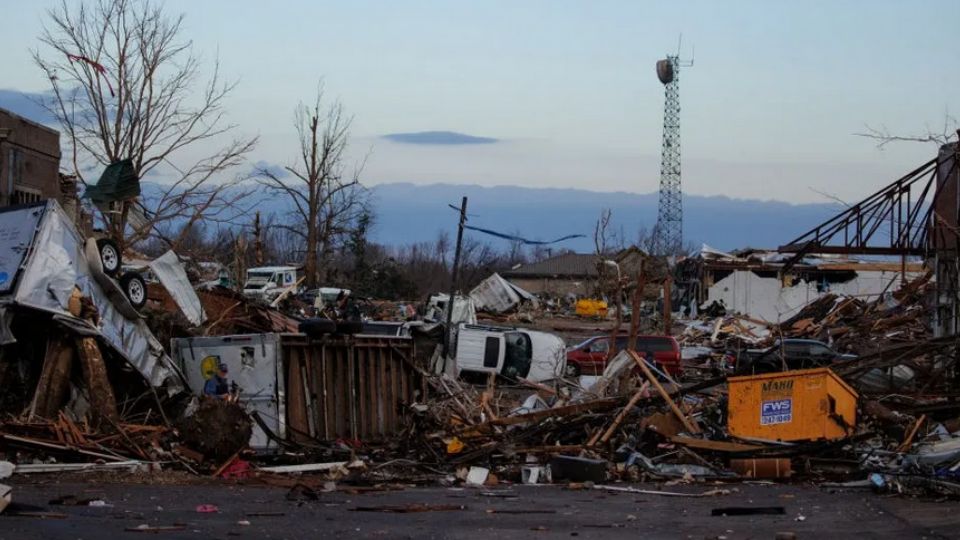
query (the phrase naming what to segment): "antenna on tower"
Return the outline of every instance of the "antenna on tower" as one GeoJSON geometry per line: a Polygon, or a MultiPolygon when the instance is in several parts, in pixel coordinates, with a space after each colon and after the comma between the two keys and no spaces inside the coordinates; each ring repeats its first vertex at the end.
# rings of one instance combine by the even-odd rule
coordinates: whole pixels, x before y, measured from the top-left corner
{"type": "Polygon", "coordinates": [[[664,59],[657,62],[656,69],[658,78],[665,88],[664,116],[658,218],[654,233],[653,251],[657,255],[672,255],[681,250],[683,241],[683,226],[680,142],[680,111],[678,77],[681,67],[691,67],[694,60],[680,61],[681,34],[676,55],[669,55],[664,59]]]}

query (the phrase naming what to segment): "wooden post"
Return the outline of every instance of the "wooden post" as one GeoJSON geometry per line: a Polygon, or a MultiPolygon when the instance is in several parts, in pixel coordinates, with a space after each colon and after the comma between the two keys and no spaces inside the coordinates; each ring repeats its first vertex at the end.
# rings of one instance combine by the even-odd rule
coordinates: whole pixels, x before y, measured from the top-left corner
{"type": "Polygon", "coordinates": [[[118,424],[120,419],[116,404],[115,396],[107,374],[105,363],[95,338],[91,337],[80,337],[75,341],[91,406],[94,413],[94,423],[99,425],[101,420],[106,419],[113,424],[118,424]]]}
{"type": "Polygon", "coordinates": [[[646,280],[645,270],[646,258],[641,258],[639,269],[636,276],[635,290],[631,300],[631,308],[632,312],[630,324],[629,337],[627,347],[632,350],[636,349],[640,323],[640,312],[646,280]]]}
{"type": "MultiPolygon", "coordinates": [[[[615,309],[615,324],[612,330],[607,355],[606,362],[609,363],[618,351],[617,346],[617,342],[622,324],[623,315],[622,306],[622,298],[623,292],[622,283],[622,279],[619,266],[617,266],[617,281],[615,289],[616,298],[615,309]]],[[[631,344],[627,344],[628,349],[631,344]]]]}
{"type": "Polygon", "coordinates": [[[672,331],[672,305],[671,292],[672,278],[668,276],[663,283],[663,289],[664,299],[663,306],[664,336],[670,336],[672,331]]]}
{"type": "Polygon", "coordinates": [[[650,370],[645,361],[634,351],[628,351],[633,357],[635,361],[649,381],[655,388],[671,409],[674,414],[682,423],[689,433],[700,434],[701,430],[685,416],[650,370]]]}

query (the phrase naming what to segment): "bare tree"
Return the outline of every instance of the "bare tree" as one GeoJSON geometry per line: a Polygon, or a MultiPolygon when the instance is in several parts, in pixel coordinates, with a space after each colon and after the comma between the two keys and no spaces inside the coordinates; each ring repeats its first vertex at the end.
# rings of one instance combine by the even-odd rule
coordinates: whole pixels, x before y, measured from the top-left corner
{"type": "Polygon", "coordinates": [[[302,237],[305,243],[304,266],[306,287],[315,287],[326,279],[329,268],[327,264],[333,254],[336,242],[348,234],[358,217],[368,211],[366,193],[359,181],[362,163],[348,173],[344,155],[348,145],[351,119],[346,116],[342,104],[337,101],[326,107],[323,103],[323,89],[319,87],[312,107],[302,103],[295,109],[295,125],[300,145],[298,163],[284,168],[293,178],[263,168],[258,171],[260,183],[288,199],[292,202],[294,222],[285,226],[290,232],[302,237]]]}
{"type": "MultiPolygon", "coordinates": [[[[156,225],[173,221],[194,224],[201,221],[227,222],[236,214],[237,206],[247,193],[232,188],[239,179],[225,180],[223,174],[243,161],[244,156],[255,147],[256,138],[233,138],[224,144],[219,139],[229,138],[235,127],[224,120],[224,101],[236,84],[222,82],[216,61],[209,80],[200,80],[201,63],[193,51],[191,42],[181,38],[183,15],[172,16],[148,0],[95,0],[76,4],[64,1],[49,13],[40,40],[44,47],[33,52],[33,59],[50,81],[53,99],[43,105],[59,120],[71,157],[72,171],[85,185],[84,168],[100,168],[129,157],[139,179],[160,170],[174,178],[160,187],[159,192],[122,204],[119,210],[104,213],[104,218],[116,239],[126,245],[156,234],[156,225]],[[163,162],[170,166],[158,169],[163,162]]],[[[165,239],[174,248],[187,238],[179,237],[165,239]]],[[[181,229],[189,234],[190,226],[181,229]]]]}
{"type": "Polygon", "coordinates": [[[947,111],[944,115],[943,126],[935,130],[928,125],[925,133],[914,135],[902,135],[892,134],[887,127],[882,125],[878,128],[867,125],[864,132],[853,134],[859,136],[869,138],[877,141],[877,147],[882,149],[887,145],[894,142],[909,142],[932,143],[938,147],[960,138],[960,122],[947,111]]]}

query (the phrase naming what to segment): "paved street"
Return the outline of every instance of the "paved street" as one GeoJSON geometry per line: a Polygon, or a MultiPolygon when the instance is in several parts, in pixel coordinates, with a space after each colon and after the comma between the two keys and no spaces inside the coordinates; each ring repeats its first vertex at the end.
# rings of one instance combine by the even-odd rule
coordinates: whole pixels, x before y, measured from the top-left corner
{"type": "MultiPolygon", "coordinates": [[[[833,492],[812,487],[757,485],[728,485],[735,493],[701,498],[677,498],[652,495],[567,490],[556,486],[518,486],[483,489],[412,488],[400,491],[360,494],[322,493],[318,501],[288,501],[285,488],[208,484],[198,485],[98,484],[67,481],[56,483],[15,484],[15,502],[38,507],[18,510],[66,513],[66,518],[0,516],[0,540],[45,539],[146,538],[495,538],[499,540],[514,538],[774,538],[777,532],[794,532],[797,538],[960,538],[960,514],[953,502],[930,502],[880,496],[864,492],[833,492]],[[786,514],[727,517],[711,517],[714,507],[783,506],[786,514]],[[453,509],[405,513],[387,513],[357,509],[412,505],[441,505],[453,509]],[[110,507],[48,505],[48,501],[65,495],[83,499],[100,498],[110,507]],[[124,532],[142,525],[183,528],[156,533],[124,532]],[[217,513],[197,513],[198,504],[217,505],[217,513]]],[[[716,486],[678,486],[665,489],[699,493],[716,486]]],[[[641,485],[643,489],[657,489],[656,485],[641,485]]]]}

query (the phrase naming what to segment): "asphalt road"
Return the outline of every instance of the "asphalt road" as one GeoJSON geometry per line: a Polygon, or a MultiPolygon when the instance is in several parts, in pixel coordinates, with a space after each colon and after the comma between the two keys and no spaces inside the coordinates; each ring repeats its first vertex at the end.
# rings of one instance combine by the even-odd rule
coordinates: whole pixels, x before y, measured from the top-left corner
{"type": "MultiPolygon", "coordinates": [[[[500,486],[492,489],[412,488],[400,491],[354,494],[337,492],[321,494],[318,501],[290,501],[284,488],[222,484],[174,485],[80,483],[70,479],[54,482],[22,484],[13,479],[15,511],[41,511],[65,514],[61,519],[0,514],[0,540],[49,539],[196,538],[213,539],[246,538],[292,539],[297,538],[485,538],[499,540],[518,538],[728,538],[774,538],[778,532],[793,532],[797,538],[960,538],[960,515],[956,502],[933,502],[881,496],[866,492],[841,492],[803,486],[730,484],[733,493],[699,498],[682,498],[591,490],[572,491],[555,486],[500,486]],[[710,516],[715,507],[783,506],[784,515],[710,516]],[[359,510],[386,506],[445,505],[446,510],[403,513],[359,510]],[[47,504],[61,496],[101,500],[109,506],[67,506],[47,504]],[[125,531],[143,525],[153,527],[183,527],[179,530],[154,533],[125,531]],[[216,505],[218,512],[198,513],[197,505],[216,505]]],[[[663,489],[697,493],[717,486],[677,486],[663,489]]],[[[644,489],[659,489],[654,485],[637,485],[644,489]]]]}

